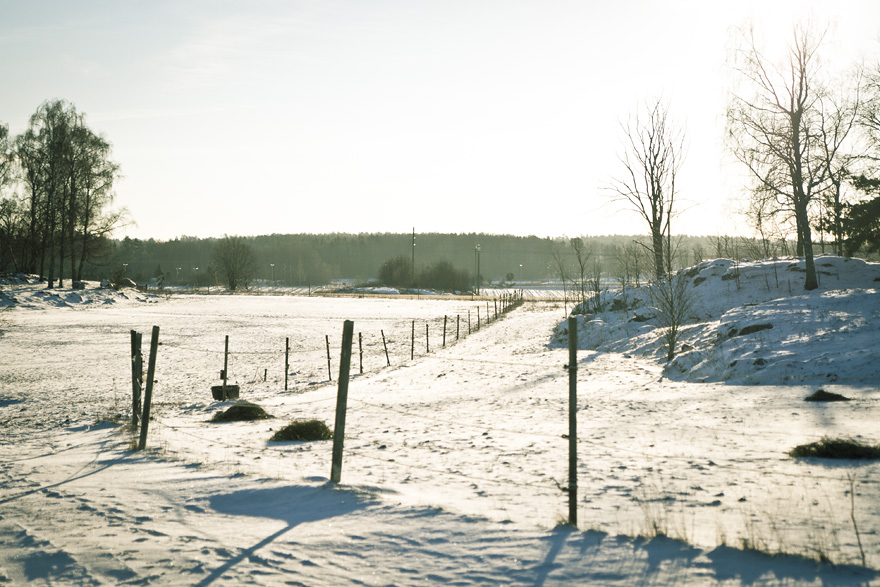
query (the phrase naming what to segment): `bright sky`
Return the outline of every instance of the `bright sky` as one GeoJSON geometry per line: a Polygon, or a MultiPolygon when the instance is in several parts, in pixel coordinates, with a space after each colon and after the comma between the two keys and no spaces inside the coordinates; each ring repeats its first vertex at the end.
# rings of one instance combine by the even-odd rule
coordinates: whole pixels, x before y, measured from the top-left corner
{"type": "Polygon", "coordinates": [[[832,27],[827,49],[848,62],[879,55],[880,3],[876,0],[635,1],[551,0],[276,0],[234,1],[0,0],[0,119],[18,134],[43,100],[63,97],[85,113],[89,126],[109,138],[124,177],[117,185],[117,205],[127,207],[136,223],[116,235],[146,238],[312,232],[481,232],[547,236],[646,232],[641,221],[611,205],[603,188],[619,170],[620,124],[647,98],[661,95],[671,103],[671,115],[686,126],[689,150],[678,180],[690,207],[673,228],[677,233],[716,234],[734,232],[729,201],[741,188],[736,170],[725,164],[722,141],[731,28],[753,18],[769,39],[789,38],[793,21],[810,13],[832,27]]]}

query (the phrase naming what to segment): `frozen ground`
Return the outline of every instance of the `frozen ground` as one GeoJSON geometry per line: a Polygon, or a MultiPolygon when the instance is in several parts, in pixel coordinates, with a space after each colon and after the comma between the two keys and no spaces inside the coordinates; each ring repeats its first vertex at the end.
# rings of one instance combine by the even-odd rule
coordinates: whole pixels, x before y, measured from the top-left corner
{"type": "Polygon", "coordinates": [[[697,300],[681,357],[667,367],[658,338],[643,307],[582,318],[579,370],[579,530],[556,526],[566,515],[568,383],[560,303],[534,301],[467,337],[466,316],[485,318],[486,303],[463,299],[435,300],[196,295],[161,297],[96,289],[44,291],[36,284],[3,285],[0,315],[0,582],[62,585],[114,584],[487,585],[880,585],[880,574],[860,567],[862,550],[869,567],[880,567],[879,463],[791,459],[790,448],[829,434],[879,443],[876,342],[880,333],[877,265],[822,257],[822,288],[803,295],[796,265],[708,263],[690,277],[697,300]],[[335,384],[328,382],[325,336],[329,336],[335,380],[343,319],[352,319],[364,342],[364,375],[359,374],[356,342],[341,486],[328,485],[331,443],[269,443],[272,431],[298,417],[334,421],[335,384]],[[147,452],[129,452],[130,435],[110,421],[128,418],[130,398],[129,329],[142,331],[147,349],[152,325],[161,326],[153,412],[147,452]],[[230,336],[230,382],[276,417],[260,422],[212,424],[207,419],[228,405],[211,401],[209,387],[218,383],[225,334],[230,336]],[[816,405],[801,400],[819,387],[854,398],[849,402],[816,405]],[[284,338],[291,338],[290,391],[284,392],[284,338]],[[805,556],[771,556],[736,548],[744,545],[805,556]],[[730,336],[755,323],[772,323],[774,328],[730,336]],[[416,320],[416,360],[410,360],[412,321],[416,320]],[[387,367],[380,332],[388,341],[391,367],[387,367]],[[447,348],[441,348],[443,316],[447,317],[447,348]],[[456,315],[462,340],[452,345],[456,315]],[[805,559],[829,557],[835,566],[805,559]]]}

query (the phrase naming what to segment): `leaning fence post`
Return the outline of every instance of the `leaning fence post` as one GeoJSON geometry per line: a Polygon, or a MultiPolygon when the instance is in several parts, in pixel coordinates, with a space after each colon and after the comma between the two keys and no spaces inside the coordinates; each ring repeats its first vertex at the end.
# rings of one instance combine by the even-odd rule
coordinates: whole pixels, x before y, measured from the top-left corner
{"type": "Polygon", "coordinates": [[[391,366],[390,359],[387,347],[386,338],[385,340],[384,330],[380,330],[382,337],[383,345],[386,357],[387,366],[389,367],[391,366]]]}
{"type": "Polygon", "coordinates": [[[134,330],[130,330],[131,340],[132,380],[132,418],[131,422],[132,430],[136,430],[139,422],[139,414],[141,407],[141,391],[143,374],[142,345],[142,335],[134,330]]]}
{"type": "Polygon", "coordinates": [[[330,350],[329,335],[325,335],[326,347],[327,359],[328,373],[328,377],[329,381],[332,381],[331,359],[330,350]]]}
{"type": "Polygon", "coordinates": [[[344,323],[340,364],[335,423],[333,434],[333,440],[331,474],[330,480],[334,483],[339,483],[341,479],[342,458],[349,377],[349,373],[353,338],[353,321],[347,320],[344,323]]]}
{"type": "Polygon", "coordinates": [[[569,346],[569,361],[568,365],[569,377],[569,483],[568,487],[569,499],[569,524],[576,527],[577,523],[577,341],[578,322],[576,317],[569,317],[568,322],[569,346]]]}
{"type": "Polygon", "coordinates": [[[141,426],[138,450],[144,450],[146,446],[147,435],[150,416],[151,400],[154,380],[159,331],[159,326],[153,326],[150,347],[150,352],[148,364],[148,371],[144,398],[143,413],[141,421],[141,426]]]}

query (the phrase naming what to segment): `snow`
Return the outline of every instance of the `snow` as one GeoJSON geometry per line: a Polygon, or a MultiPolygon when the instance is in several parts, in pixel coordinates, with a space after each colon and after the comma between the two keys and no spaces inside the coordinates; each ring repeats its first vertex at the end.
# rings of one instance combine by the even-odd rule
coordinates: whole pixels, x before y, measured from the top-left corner
{"type": "MultiPolygon", "coordinates": [[[[880,280],[880,265],[857,259],[821,256],[816,261],[821,288],[812,292],[803,292],[803,261],[788,259],[754,262],[721,259],[702,263],[681,273],[688,281],[687,291],[692,299],[691,309],[681,342],[683,349],[664,369],[664,376],[692,381],[722,381],[746,384],[776,384],[782,382],[832,383],[842,378],[851,383],[880,381],[880,367],[872,345],[880,333],[880,292],[876,289],[880,280]]],[[[609,311],[579,316],[579,348],[635,354],[659,358],[666,356],[665,343],[657,335],[657,321],[646,287],[635,290],[608,292],[603,301],[605,307],[626,307],[620,311],[609,311]]],[[[560,324],[556,334],[560,344],[567,344],[567,324],[560,324]]]]}
{"type": "MultiPolygon", "coordinates": [[[[579,529],[557,525],[567,514],[568,386],[564,309],[559,300],[530,302],[476,331],[477,308],[485,322],[486,301],[454,296],[438,299],[225,295],[159,295],[103,289],[89,282],[85,290],[47,289],[27,278],[0,288],[0,582],[56,585],[174,584],[185,585],[414,585],[880,585],[879,463],[790,458],[787,450],[826,435],[880,443],[877,409],[878,264],[820,256],[820,290],[804,293],[796,259],[756,262],[711,261],[688,271],[694,302],[680,355],[669,364],[644,291],[627,291],[627,310],[579,317],[578,472],[579,529]],[[326,340],[330,337],[332,379],[338,378],[339,343],[344,319],[356,322],[341,485],[329,484],[331,442],[267,442],[273,431],[297,418],[318,418],[333,425],[337,388],[328,378],[326,340]],[[130,413],[130,329],[142,332],[147,353],[152,325],[161,327],[147,451],[131,452],[132,435],[121,426],[130,413]],[[230,335],[229,382],[240,385],[241,395],[276,417],[255,422],[209,423],[210,416],[231,404],[211,401],[210,386],[218,384],[225,336],[230,335]],[[802,402],[820,386],[853,399],[836,404],[802,402]],[[290,339],[289,391],[284,391],[284,338],[290,339]],[[739,549],[744,545],[797,556],[781,556],[739,549]],[[364,350],[364,374],[359,374],[358,333],[364,350]],[[739,335],[746,327],[767,324],[773,327],[739,335]],[[413,320],[416,334],[415,360],[410,359],[413,320]],[[869,568],[861,567],[859,540],[869,568]],[[386,366],[383,332],[392,365],[386,366]],[[441,343],[445,315],[448,345],[441,343]]],[[[623,294],[608,291],[607,304],[623,294]]]]}

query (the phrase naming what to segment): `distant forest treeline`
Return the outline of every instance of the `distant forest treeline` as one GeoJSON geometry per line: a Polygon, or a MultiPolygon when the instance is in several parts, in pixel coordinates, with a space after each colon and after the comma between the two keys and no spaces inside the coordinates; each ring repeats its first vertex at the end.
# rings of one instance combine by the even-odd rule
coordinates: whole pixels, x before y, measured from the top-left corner
{"type": "MultiPolygon", "coordinates": [[[[252,280],[280,285],[319,285],[345,279],[364,282],[376,279],[383,262],[396,257],[414,258],[416,269],[446,260],[456,268],[474,275],[478,264],[482,283],[560,280],[559,262],[575,267],[576,259],[569,239],[511,235],[416,233],[414,241],[412,234],[377,233],[373,234],[294,234],[245,237],[258,262],[252,280]]],[[[109,241],[110,254],[102,263],[89,266],[87,279],[101,279],[120,273],[142,284],[161,276],[164,284],[207,286],[219,283],[213,257],[218,238],[182,237],[167,241],[126,239],[109,241]]],[[[677,268],[715,257],[764,257],[768,254],[791,254],[786,242],[773,244],[731,237],[685,237],[674,238],[673,257],[677,268]]],[[[605,278],[614,279],[623,271],[632,272],[633,258],[644,248],[634,243],[647,241],[647,237],[615,235],[607,236],[581,237],[592,268],[598,264],[605,278]]],[[[644,277],[649,274],[649,260],[645,257],[644,277]]]]}

